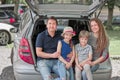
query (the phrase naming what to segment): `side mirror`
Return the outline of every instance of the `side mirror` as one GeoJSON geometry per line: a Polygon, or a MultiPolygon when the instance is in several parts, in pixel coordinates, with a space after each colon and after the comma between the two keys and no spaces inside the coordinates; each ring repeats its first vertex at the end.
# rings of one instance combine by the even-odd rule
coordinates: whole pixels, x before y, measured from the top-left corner
{"type": "Polygon", "coordinates": [[[12,33],[17,33],[19,31],[18,28],[11,28],[10,31],[12,33]]]}

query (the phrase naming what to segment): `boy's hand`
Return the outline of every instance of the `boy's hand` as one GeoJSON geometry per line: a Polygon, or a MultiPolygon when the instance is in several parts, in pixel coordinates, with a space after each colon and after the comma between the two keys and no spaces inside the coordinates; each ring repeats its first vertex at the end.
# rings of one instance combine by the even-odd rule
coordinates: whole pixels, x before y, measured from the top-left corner
{"type": "Polygon", "coordinates": [[[80,64],[78,65],[76,66],[81,70],[83,70],[82,66],[80,64]]]}
{"type": "Polygon", "coordinates": [[[82,67],[87,63],[83,61],[83,62],[80,63],[80,67],[81,65],[82,67]]]}

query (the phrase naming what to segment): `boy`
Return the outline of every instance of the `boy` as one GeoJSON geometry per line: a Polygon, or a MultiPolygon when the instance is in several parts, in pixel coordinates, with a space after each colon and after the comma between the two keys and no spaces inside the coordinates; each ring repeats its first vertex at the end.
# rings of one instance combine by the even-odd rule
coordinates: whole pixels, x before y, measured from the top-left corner
{"type": "Polygon", "coordinates": [[[84,30],[80,32],[79,35],[79,42],[81,43],[76,44],[75,47],[76,56],[75,61],[76,64],[75,69],[75,76],[76,80],[81,80],[81,74],[82,70],[85,70],[86,74],[88,80],[93,80],[93,79],[91,71],[89,63],[88,65],[87,62],[92,60],[92,50],[91,46],[87,44],[89,35],[89,32],[84,30]]]}

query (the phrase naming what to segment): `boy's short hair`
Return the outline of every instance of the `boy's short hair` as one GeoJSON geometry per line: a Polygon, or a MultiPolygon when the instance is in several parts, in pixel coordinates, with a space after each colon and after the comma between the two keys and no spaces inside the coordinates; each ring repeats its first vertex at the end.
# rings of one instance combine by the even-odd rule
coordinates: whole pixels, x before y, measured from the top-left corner
{"type": "Polygon", "coordinates": [[[79,35],[79,39],[81,37],[87,37],[88,39],[89,35],[89,32],[85,30],[81,30],[83,31],[80,31],[79,35]]]}

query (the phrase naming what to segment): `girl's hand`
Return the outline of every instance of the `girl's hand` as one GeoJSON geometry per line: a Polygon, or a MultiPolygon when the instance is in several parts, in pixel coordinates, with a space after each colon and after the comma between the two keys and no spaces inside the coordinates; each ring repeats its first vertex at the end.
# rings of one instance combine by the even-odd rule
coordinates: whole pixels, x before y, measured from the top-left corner
{"type": "Polygon", "coordinates": [[[66,68],[69,69],[72,65],[72,64],[68,62],[66,65],[66,68]]]}

